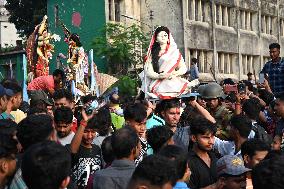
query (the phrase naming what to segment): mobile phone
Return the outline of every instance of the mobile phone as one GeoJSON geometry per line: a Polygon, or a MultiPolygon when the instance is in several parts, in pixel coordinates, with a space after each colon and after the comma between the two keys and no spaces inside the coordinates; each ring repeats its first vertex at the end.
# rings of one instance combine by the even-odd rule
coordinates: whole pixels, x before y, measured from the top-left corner
{"type": "Polygon", "coordinates": [[[264,73],[260,73],[259,76],[259,83],[264,83],[264,73]]]}
{"type": "Polygon", "coordinates": [[[238,92],[238,88],[237,85],[224,85],[224,92],[227,93],[233,92],[237,93],[238,92]]]}

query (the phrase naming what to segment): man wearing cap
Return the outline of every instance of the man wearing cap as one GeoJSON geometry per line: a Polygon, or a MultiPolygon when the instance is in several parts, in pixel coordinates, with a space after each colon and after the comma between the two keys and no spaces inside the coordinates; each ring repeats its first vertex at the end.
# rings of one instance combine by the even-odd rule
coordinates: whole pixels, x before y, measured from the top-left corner
{"type": "Polygon", "coordinates": [[[217,163],[217,170],[218,180],[216,184],[216,189],[245,189],[246,187],[246,173],[250,171],[250,169],[246,168],[242,159],[234,155],[226,155],[218,160],[217,163]]]}
{"type": "Polygon", "coordinates": [[[22,102],[22,88],[16,81],[12,80],[3,80],[1,84],[7,89],[12,90],[13,94],[13,95],[7,98],[8,100],[7,107],[6,111],[1,114],[0,119],[10,119],[14,121],[15,121],[15,116],[13,116],[12,111],[17,111],[20,106],[22,102]]]}
{"type": "MultiPolygon", "coordinates": [[[[14,95],[13,91],[9,89],[4,88],[3,85],[0,84],[0,120],[1,118],[1,114],[6,111],[7,107],[8,101],[7,97],[10,97],[14,95]]],[[[4,119],[3,117],[2,119],[4,119]]]]}
{"type": "Polygon", "coordinates": [[[61,85],[63,80],[64,80],[65,75],[63,71],[58,69],[56,69],[53,73],[53,75],[43,76],[38,77],[33,80],[28,84],[28,88],[27,88],[29,96],[31,99],[35,96],[38,95],[42,95],[47,96],[48,92],[52,96],[56,89],[60,88],[60,84],[61,85]],[[45,94],[40,94],[40,93],[44,93],[45,94]]]}

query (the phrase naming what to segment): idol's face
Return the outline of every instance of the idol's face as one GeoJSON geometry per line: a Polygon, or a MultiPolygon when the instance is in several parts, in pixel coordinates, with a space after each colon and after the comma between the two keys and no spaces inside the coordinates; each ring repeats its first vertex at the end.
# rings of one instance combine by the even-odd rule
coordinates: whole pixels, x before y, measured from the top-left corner
{"type": "Polygon", "coordinates": [[[160,45],[167,44],[169,40],[169,36],[168,35],[165,31],[162,31],[158,33],[156,39],[156,40],[160,45]]]}

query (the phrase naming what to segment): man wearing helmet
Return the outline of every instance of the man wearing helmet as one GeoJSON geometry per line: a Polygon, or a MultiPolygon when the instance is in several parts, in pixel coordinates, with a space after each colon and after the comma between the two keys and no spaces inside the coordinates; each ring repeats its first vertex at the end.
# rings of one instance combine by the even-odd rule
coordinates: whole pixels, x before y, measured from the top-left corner
{"type": "Polygon", "coordinates": [[[208,83],[210,84],[206,84],[204,88],[201,93],[202,93],[201,96],[206,102],[207,109],[214,118],[215,118],[218,129],[216,135],[220,138],[226,140],[230,139],[229,138],[229,134],[226,128],[232,115],[232,111],[231,113],[221,102],[221,98],[224,98],[224,94],[222,88],[219,84],[215,83],[208,83]]]}

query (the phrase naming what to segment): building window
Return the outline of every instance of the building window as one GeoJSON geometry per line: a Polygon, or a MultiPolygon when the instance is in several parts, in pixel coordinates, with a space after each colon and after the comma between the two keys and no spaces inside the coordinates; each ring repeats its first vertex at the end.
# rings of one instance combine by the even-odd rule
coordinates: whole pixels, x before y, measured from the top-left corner
{"type": "Polygon", "coordinates": [[[219,52],[217,53],[218,67],[219,73],[228,74],[233,74],[234,70],[235,56],[234,54],[219,52]]]}
{"type": "Polygon", "coordinates": [[[262,68],[260,63],[259,58],[258,56],[248,55],[243,54],[241,57],[242,59],[241,58],[242,70],[242,74],[245,75],[250,72],[252,73],[256,72],[254,73],[259,73],[262,68]]]}
{"type": "Polygon", "coordinates": [[[215,12],[215,22],[217,25],[226,26],[231,26],[231,20],[230,22],[231,12],[231,8],[223,5],[217,5],[219,4],[215,5],[215,10],[214,8],[215,12]]]}
{"type": "Polygon", "coordinates": [[[275,32],[275,27],[274,27],[276,24],[276,19],[277,21],[276,17],[269,16],[265,15],[262,15],[261,18],[261,32],[266,34],[273,35],[275,32]]]}
{"type": "Polygon", "coordinates": [[[109,21],[113,21],[120,22],[120,0],[108,0],[109,6],[109,21]]]}
{"type": "Polygon", "coordinates": [[[255,13],[248,11],[244,10],[240,10],[240,15],[239,13],[240,19],[239,17],[240,23],[240,29],[251,31],[253,31],[253,17],[257,16],[256,15],[255,13]]]}
{"type": "Polygon", "coordinates": [[[280,19],[280,36],[284,37],[284,19],[280,19]]]}
{"type": "Polygon", "coordinates": [[[187,15],[186,13],[187,19],[197,21],[206,22],[210,20],[210,6],[209,2],[202,0],[188,0],[186,1],[187,5],[187,15]]]}
{"type": "Polygon", "coordinates": [[[209,73],[212,68],[213,52],[204,50],[194,49],[189,49],[189,52],[188,63],[190,67],[191,59],[193,58],[197,58],[198,60],[198,66],[197,64],[200,73],[209,73]]]}

